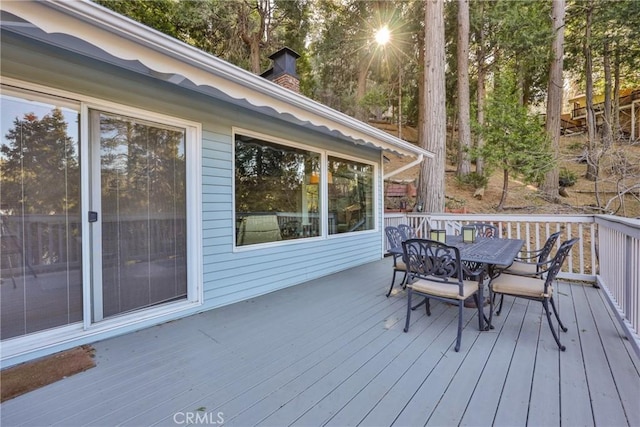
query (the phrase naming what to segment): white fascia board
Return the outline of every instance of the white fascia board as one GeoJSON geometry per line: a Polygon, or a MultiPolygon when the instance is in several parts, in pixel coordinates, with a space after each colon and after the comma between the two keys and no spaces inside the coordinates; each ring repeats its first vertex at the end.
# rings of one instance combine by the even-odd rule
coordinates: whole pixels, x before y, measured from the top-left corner
{"type": "Polygon", "coordinates": [[[138,61],[153,71],[166,74],[183,76],[198,86],[208,86],[216,88],[232,98],[246,101],[256,107],[269,107],[282,114],[289,114],[301,121],[336,131],[349,138],[371,144],[383,150],[392,151],[405,156],[433,158],[434,154],[367,124],[294,92],[191,46],[87,0],[61,1],[47,0],[43,1],[9,1],[0,3],[1,8],[33,24],[48,34],[58,33],[70,35],[93,45],[118,58],[138,61]]]}

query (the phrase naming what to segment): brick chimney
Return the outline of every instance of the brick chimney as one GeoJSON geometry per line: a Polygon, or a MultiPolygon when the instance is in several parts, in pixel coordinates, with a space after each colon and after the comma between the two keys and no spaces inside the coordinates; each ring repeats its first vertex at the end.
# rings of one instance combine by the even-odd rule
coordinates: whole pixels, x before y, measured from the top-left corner
{"type": "Polygon", "coordinates": [[[261,76],[279,85],[298,93],[300,93],[299,77],[296,72],[296,61],[300,56],[298,53],[286,47],[284,47],[268,57],[273,61],[273,67],[262,73],[261,76]]]}

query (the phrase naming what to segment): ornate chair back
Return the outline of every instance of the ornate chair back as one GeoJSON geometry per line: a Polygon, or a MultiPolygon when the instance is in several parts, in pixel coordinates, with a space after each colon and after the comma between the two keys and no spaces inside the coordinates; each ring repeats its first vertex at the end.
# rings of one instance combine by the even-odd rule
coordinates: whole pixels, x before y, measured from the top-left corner
{"type": "Polygon", "coordinates": [[[570,240],[563,242],[554,257],[549,267],[545,281],[544,289],[544,293],[547,294],[547,290],[549,286],[552,286],[552,284],[563,265],[568,255],[574,244],[580,240],[579,238],[575,238],[570,240]]]}
{"type": "Polygon", "coordinates": [[[403,242],[405,240],[417,238],[417,235],[414,229],[410,226],[406,224],[401,224],[397,227],[402,237],[403,242]]]}
{"type": "Polygon", "coordinates": [[[484,223],[470,223],[469,226],[474,226],[476,229],[476,236],[478,237],[499,238],[498,228],[492,224],[484,223]]]}
{"type": "Polygon", "coordinates": [[[458,248],[435,241],[423,239],[410,239],[402,243],[405,261],[409,273],[410,279],[423,279],[443,283],[462,286],[462,265],[460,261],[460,256],[458,248]]]}
{"type": "Polygon", "coordinates": [[[397,249],[395,248],[402,249],[402,236],[398,228],[394,226],[385,226],[385,232],[389,245],[389,249],[397,249]]]}
{"type": "Polygon", "coordinates": [[[551,252],[559,237],[561,233],[560,231],[555,233],[551,234],[540,251],[538,258],[538,263],[543,263],[547,261],[551,252]]]}

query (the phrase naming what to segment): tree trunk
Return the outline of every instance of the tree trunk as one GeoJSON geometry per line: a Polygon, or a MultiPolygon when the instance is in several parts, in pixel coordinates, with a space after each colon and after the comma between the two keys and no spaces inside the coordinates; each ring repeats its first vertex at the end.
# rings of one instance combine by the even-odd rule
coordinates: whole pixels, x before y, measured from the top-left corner
{"type": "Polygon", "coordinates": [[[592,181],[598,180],[598,171],[596,167],[596,124],[595,113],[593,105],[593,84],[591,46],[591,31],[593,8],[593,0],[589,0],[586,15],[585,34],[583,44],[583,52],[585,60],[585,68],[586,86],[585,90],[586,100],[587,147],[587,168],[585,178],[592,181]]]}
{"type": "Polygon", "coordinates": [[[618,44],[616,44],[614,50],[615,51],[614,58],[614,81],[613,94],[614,98],[613,105],[613,113],[612,132],[614,140],[618,140],[621,136],[620,121],[619,108],[620,110],[620,50],[618,44]]]}
{"type": "Polygon", "coordinates": [[[369,67],[369,61],[364,58],[359,61],[357,88],[356,98],[355,113],[355,117],[359,120],[366,121],[367,117],[366,118],[365,110],[362,105],[362,101],[366,94],[366,84],[369,67]]]}
{"type": "Polygon", "coordinates": [[[260,21],[257,29],[253,30],[251,22],[251,11],[248,6],[248,4],[238,3],[239,8],[237,12],[238,14],[238,26],[240,38],[249,50],[249,55],[251,70],[254,74],[261,74],[260,54],[262,38],[265,31],[266,20],[265,15],[266,12],[258,7],[258,13],[260,17],[260,21]]]}
{"type": "Polygon", "coordinates": [[[470,101],[469,75],[468,71],[469,65],[469,0],[458,0],[458,38],[457,42],[458,86],[458,136],[459,140],[458,153],[458,163],[457,172],[458,176],[463,177],[470,173],[470,160],[469,151],[471,147],[470,101]]]}
{"type": "MultiPolygon", "coordinates": [[[[482,24],[480,27],[478,36],[477,59],[478,62],[477,67],[477,89],[476,93],[477,101],[477,120],[478,126],[482,127],[484,124],[484,110],[486,95],[485,87],[486,75],[484,39],[484,30],[482,24]]],[[[483,175],[484,171],[484,160],[481,156],[476,159],[476,173],[479,175],[483,175]]],[[[476,146],[479,152],[482,149],[484,142],[482,135],[478,134],[476,141],[476,146]]],[[[484,11],[484,3],[480,1],[480,15],[483,19],[484,11]]]]}
{"type": "Polygon", "coordinates": [[[260,40],[252,38],[249,46],[250,48],[250,61],[253,74],[261,74],[260,55],[260,40]]]}
{"type": "Polygon", "coordinates": [[[561,122],[563,87],[563,61],[565,0],[554,0],[552,7],[553,30],[555,35],[552,44],[552,61],[549,72],[545,129],[550,138],[551,148],[555,162],[554,166],[546,175],[542,190],[551,200],[556,201],[559,199],[559,171],[557,163],[559,159],[559,144],[561,132],[561,122]]]}
{"type": "Polygon", "coordinates": [[[612,84],[611,61],[610,43],[608,39],[605,39],[603,47],[603,61],[605,85],[604,90],[604,110],[603,114],[604,120],[602,127],[602,140],[605,151],[612,145],[612,133],[611,129],[612,117],[612,107],[611,90],[612,84]]]}
{"type": "Polygon", "coordinates": [[[435,157],[424,162],[421,171],[423,178],[420,183],[419,193],[425,201],[425,211],[436,213],[443,212],[445,204],[445,173],[446,139],[445,81],[445,69],[444,6],[444,0],[426,0],[425,5],[425,32],[424,93],[424,122],[421,130],[425,144],[424,148],[434,153],[435,157]]]}
{"type": "Polygon", "coordinates": [[[501,211],[504,207],[504,205],[506,201],[508,192],[509,175],[509,171],[506,167],[503,170],[503,185],[501,197],[500,201],[497,207],[496,206],[496,210],[501,211]]]}
{"type": "MultiPolygon", "coordinates": [[[[426,147],[426,129],[424,125],[424,106],[425,102],[424,91],[424,67],[425,63],[424,56],[424,41],[425,37],[424,32],[424,28],[422,25],[418,35],[417,45],[418,49],[417,77],[418,95],[418,106],[417,129],[418,145],[421,147],[426,147]]],[[[426,193],[422,184],[426,178],[424,170],[424,165],[428,160],[424,159],[417,179],[416,186],[417,197],[415,210],[420,211],[424,211],[426,193]]]]}
{"type": "Polygon", "coordinates": [[[420,28],[418,39],[418,54],[417,75],[418,97],[418,116],[417,120],[418,144],[421,148],[426,146],[424,131],[424,87],[425,89],[424,80],[424,67],[425,63],[424,46],[424,42],[425,36],[423,27],[420,28]]]}

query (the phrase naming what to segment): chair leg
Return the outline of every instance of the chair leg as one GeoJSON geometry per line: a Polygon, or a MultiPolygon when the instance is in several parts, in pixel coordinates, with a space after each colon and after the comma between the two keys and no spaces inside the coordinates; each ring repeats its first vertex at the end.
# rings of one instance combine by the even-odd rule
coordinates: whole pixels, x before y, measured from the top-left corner
{"type": "Polygon", "coordinates": [[[411,305],[412,292],[411,287],[408,291],[408,294],[407,299],[408,297],[407,308],[406,323],[405,325],[404,332],[408,332],[409,328],[410,321],[411,305]]]}
{"type": "Polygon", "coordinates": [[[489,318],[488,322],[490,326],[492,326],[492,322],[494,306],[494,302],[496,297],[496,295],[492,290],[490,286],[489,288],[489,305],[490,307],[489,318]]]}
{"type": "Polygon", "coordinates": [[[406,289],[407,284],[408,272],[406,271],[405,270],[403,278],[401,283],[402,289],[406,289]]]}
{"type": "Polygon", "coordinates": [[[554,338],[557,344],[561,351],[565,351],[566,347],[560,343],[559,337],[558,337],[557,333],[554,328],[551,317],[551,313],[550,313],[548,301],[546,299],[542,301],[542,302],[551,331],[554,338]]]}
{"type": "Polygon", "coordinates": [[[422,301],[414,306],[411,307],[411,310],[415,310],[419,307],[423,305],[427,304],[428,299],[426,298],[425,297],[422,301]]]}
{"type": "Polygon", "coordinates": [[[500,302],[498,308],[498,310],[496,312],[496,316],[499,316],[501,313],[503,306],[504,294],[501,294],[500,297],[500,302]]]}
{"type": "Polygon", "coordinates": [[[456,343],[455,350],[457,352],[459,351],[461,343],[461,338],[463,322],[462,315],[463,317],[463,309],[464,303],[462,300],[458,302],[458,327],[456,343]]]}
{"type": "Polygon", "coordinates": [[[396,275],[396,271],[394,268],[393,275],[391,285],[387,294],[386,293],[386,297],[389,297],[393,289],[393,288],[395,281],[396,275]]]}
{"type": "Polygon", "coordinates": [[[559,317],[554,301],[553,297],[550,297],[550,301],[552,309],[561,329],[564,331],[562,332],[567,332],[568,328],[564,326],[560,318],[559,317]]]}
{"type": "Polygon", "coordinates": [[[431,316],[430,305],[430,300],[429,298],[425,298],[425,304],[426,312],[427,316],[431,316]]]}

